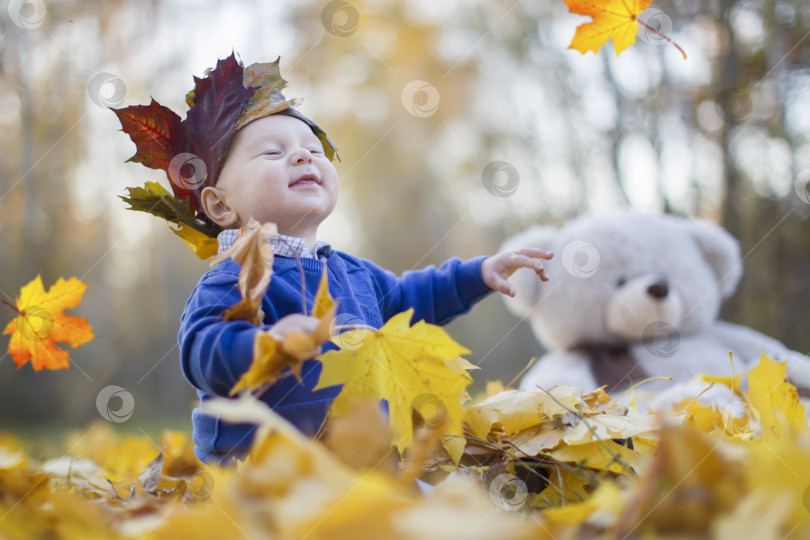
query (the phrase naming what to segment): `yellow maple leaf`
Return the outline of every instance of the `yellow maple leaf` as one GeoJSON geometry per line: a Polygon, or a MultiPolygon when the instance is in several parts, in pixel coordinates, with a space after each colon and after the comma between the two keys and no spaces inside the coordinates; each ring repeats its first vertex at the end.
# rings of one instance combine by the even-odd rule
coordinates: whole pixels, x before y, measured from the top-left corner
{"type": "Polygon", "coordinates": [[[746,401],[754,408],[755,414],[761,424],[764,437],[785,435],[791,431],[807,431],[808,426],[805,420],[805,411],[799,400],[797,388],[786,380],[786,363],[780,363],[773,360],[763,353],[759,364],[749,372],[748,392],[746,394],[746,401]]]}
{"type": "Polygon", "coordinates": [[[210,265],[214,266],[228,257],[242,266],[239,277],[238,283],[242,298],[240,302],[228,309],[225,313],[226,320],[246,320],[258,325],[263,323],[263,314],[261,308],[262,299],[269,285],[272,273],[274,254],[267,240],[271,237],[276,237],[278,233],[276,224],[272,223],[261,224],[251,218],[246,226],[241,227],[239,235],[230,248],[212,259],[210,265]]]}
{"type": "Polygon", "coordinates": [[[617,56],[636,41],[636,26],[637,16],[650,5],[651,0],[565,0],[570,12],[575,14],[591,16],[593,21],[578,26],[574,37],[569,47],[583,53],[590,51],[596,52],[607,43],[608,38],[612,40],[617,56]]]}
{"type": "Polygon", "coordinates": [[[583,501],[547,510],[544,514],[553,524],[576,525],[587,523],[591,516],[598,512],[602,513],[601,520],[616,521],[628,504],[627,498],[613,482],[601,482],[591,496],[583,501]]]}
{"type": "Polygon", "coordinates": [[[282,338],[274,334],[272,330],[257,332],[254,342],[253,360],[250,367],[240,378],[231,390],[229,395],[233,395],[245,389],[254,390],[275,382],[283,370],[288,367],[299,380],[303,362],[319,353],[319,347],[330,338],[330,326],[334,318],[337,307],[328,290],[327,272],[325,268],[314,301],[311,316],[320,319],[320,323],[314,333],[291,333],[282,338]]]}
{"type": "Polygon", "coordinates": [[[491,430],[496,429],[508,435],[542,423],[544,417],[550,418],[574,411],[580,402],[581,390],[575,387],[558,386],[551,389],[548,393],[523,390],[506,390],[489,397],[483,401],[466,409],[464,419],[472,432],[480,438],[486,440],[491,430]]]}
{"type": "Polygon", "coordinates": [[[413,417],[414,412],[420,413],[428,427],[442,424],[447,436],[461,435],[461,420],[462,416],[461,397],[472,380],[465,370],[457,370],[457,356],[471,352],[454,341],[440,327],[421,321],[409,327],[413,313],[412,309],[394,316],[380,330],[356,329],[340,335],[348,342],[361,345],[349,349],[330,351],[317,358],[323,362],[323,369],[315,390],[335,385],[344,385],[331,407],[331,414],[341,416],[348,415],[353,397],[364,397],[387,400],[395,444],[400,453],[413,444],[413,417]]]}
{"type": "MultiPolygon", "coordinates": [[[[749,465],[741,459],[740,452],[734,452],[734,447],[726,446],[722,439],[705,435],[689,424],[672,425],[664,423],[660,432],[660,443],[653,462],[642,476],[637,487],[637,498],[624,517],[624,525],[631,529],[677,530],[685,537],[693,537],[705,531],[715,516],[724,514],[734,507],[744,494],[746,485],[744,477],[745,469],[760,467],[754,459],[749,465]]],[[[630,536],[630,530],[620,531],[618,537],[630,536]]]]}
{"type": "Polygon", "coordinates": [[[606,44],[608,39],[612,40],[617,56],[636,41],[636,30],[640,26],[653,35],[672,44],[686,59],[687,55],[683,49],[666,35],[639,18],[640,14],[649,7],[651,0],[564,0],[570,12],[576,14],[590,16],[594,20],[579,25],[569,47],[584,54],[589,51],[597,52],[606,44]]]}
{"type": "Polygon", "coordinates": [[[810,522],[807,518],[810,499],[810,469],[807,465],[810,460],[810,436],[806,433],[792,433],[787,437],[764,439],[753,442],[748,446],[747,466],[743,467],[742,471],[746,478],[746,485],[750,486],[753,493],[770,500],[785,499],[782,510],[787,512],[788,522],[783,530],[795,530],[797,538],[810,538],[810,522]]]}
{"type": "Polygon", "coordinates": [[[564,445],[554,450],[542,453],[558,461],[575,463],[581,466],[597,470],[607,470],[619,474],[629,474],[631,470],[636,473],[640,473],[648,469],[652,461],[652,457],[647,454],[630,449],[611,440],[598,440],[584,444],[570,445],[564,445]]]}
{"type": "Polygon", "coordinates": [[[179,223],[176,228],[172,222],[167,222],[169,229],[187,243],[190,248],[200,259],[205,260],[215,255],[218,250],[218,242],[216,238],[208,236],[184,223],[179,223]]]}
{"type": "Polygon", "coordinates": [[[46,292],[39,275],[35,279],[22,288],[15,306],[4,301],[19,313],[6,327],[3,334],[12,334],[8,351],[18,366],[22,366],[30,359],[33,370],[69,368],[69,354],[64,350],[56,346],[56,342],[66,343],[73,347],[78,347],[94,338],[92,329],[84,318],[64,314],[64,310],[73,308],[79,305],[87,284],[73,277],[66,281],[61,278],[46,292]]]}

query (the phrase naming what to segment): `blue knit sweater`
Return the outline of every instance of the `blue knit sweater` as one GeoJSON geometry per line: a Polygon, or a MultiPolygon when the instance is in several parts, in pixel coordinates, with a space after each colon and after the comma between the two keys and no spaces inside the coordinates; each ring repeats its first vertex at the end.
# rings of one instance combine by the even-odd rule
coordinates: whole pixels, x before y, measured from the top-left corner
{"type": "MultiPolygon", "coordinates": [[[[311,310],[324,265],[328,268],[329,291],[337,302],[339,321],[351,319],[350,324],[366,324],[378,329],[393,315],[414,307],[413,323],[422,320],[435,324],[444,324],[469,310],[472,305],[491,291],[483,281],[481,274],[482,257],[463,262],[453,258],[440,266],[404,273],[401,278],[369,262],[335,250],[325,262],[308,258],[300,259],[305,283],[307,313],[311,310]]],[[[201,401],[214,395],[227,396],[231,388],[251,364],[254,338],[259,328],[245,321],[225,321],[222,313],[241,299],[237,283],[241,267],[231,259],[227,259],[201,277],[185,305],[178,337],[183,371],[186,377],[197,389],[201,401]]],[[[308,435],[314,435],[321,426],[329,406],[342,387],[335,386],[313,391],[321,370],[321,362],[310,360],[304,363],[301,384],[293,377],[284,377],[261,396],[262,400],[308,435]]],[[[255,426],[250,424],[229,424],[196,408],[192,413],[193,433],[196,455],[203,461],[224,464],[244,457],[252,442],[255,426]]],[[[286,315],[302,312],[301,268],[295,258],[275,256],[272,280],[262,302],[265,329],[286,315]]],[[[326,343],[324,350],[335,347],[330,343],[326,343]]]]}

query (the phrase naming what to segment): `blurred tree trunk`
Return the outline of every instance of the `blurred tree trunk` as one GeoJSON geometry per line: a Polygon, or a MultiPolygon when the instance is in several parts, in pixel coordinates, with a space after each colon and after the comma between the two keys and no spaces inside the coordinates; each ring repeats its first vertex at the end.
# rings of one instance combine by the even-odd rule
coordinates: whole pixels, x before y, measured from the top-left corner
{"type": "MultiPolygon", "coordinates": [[[[740,213],[741,199],[740,186],[741,182],[740,175],[732,155],[731,146],[731,136],[735,126],[728,118],[734,115],[724,110],[725,116],[720,137],[723,151],[723,178],[724,196],[721,210],[722,224],[732,235],[739,236],[741,231],[741,218],[740,213]]],[[[716,95],[723,95],[722,93],[733,89],[743,91],[739,86],[740,66],[740,59],[737,48],[737,41],[733,27],[730,23],[731,8],[736,4],[736,0],[722,0],[722,15],[728,39],[726,54],[721,62],[716,95]]],[[[724,109],[730,105],[726,102],[719,105],[724,109]]]]}

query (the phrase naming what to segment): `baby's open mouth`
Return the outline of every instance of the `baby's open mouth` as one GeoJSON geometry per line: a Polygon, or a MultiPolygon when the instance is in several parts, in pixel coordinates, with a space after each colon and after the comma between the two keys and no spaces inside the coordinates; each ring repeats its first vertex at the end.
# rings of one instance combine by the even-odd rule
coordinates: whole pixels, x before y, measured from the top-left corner
{"type": "Polygon", "coordinates": [[[321,185],[321,182],[316,175],[309,173],[311,174],[305,174],[297,178],[290,183],[290,187],[296,186],[298,187],[317,186],[321,185]]]}
{"type": "Polygon", "coordinates": [[[316,175],[309,173],[311,174],[306,174],[294,180],[290,185],[290,187],[295,186],[302,186],[320,185],[320,181],[316,175]]]}

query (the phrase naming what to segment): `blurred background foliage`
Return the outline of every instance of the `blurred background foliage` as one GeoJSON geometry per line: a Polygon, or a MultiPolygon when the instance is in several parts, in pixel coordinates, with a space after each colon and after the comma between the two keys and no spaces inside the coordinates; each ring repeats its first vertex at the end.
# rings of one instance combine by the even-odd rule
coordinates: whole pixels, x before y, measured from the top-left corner
{"type": "MultiPolygon", "coordinates": [[[[184,302],[206,267],[158,219],[128,211],[117,196],[149,179],[169,186],[163,173],[125,162],[135,149],[107,107],[146,104],[151,96],[185,116],[184,94],[209,66],[235,49],[247,64],[282,57],[282,75],[291,82],[286,95],[306,98],[302,110],[325,128],[340,149],[341,201],[320,232],[339,248],[369,258],[397,273],[458,257],[493,253],[506,237],[536,223],[559,224],[582,214],[630,208],[708,218],[723,224],[743,245],[745,276],[736,296],[725,305],[722,317],[760,330],[803,352],[809,351],[810,199],[810,5],[804,0],[655,0],[656,24],[688,52],[688,60],[649,33],[617,59],[610,45],[594,56],[566,49],[581,18],[567,13],[563,0],[383,0],[321,1],[105,0],[4,1],[0,16],[0,292],[9,302],[39,273],[48,285],[61,276],[76,276],[89,283],[83,304],[72,313],[88,317],[99,338],[71,354],[72,370],[34,373],[29,365],[17,370],[7,354],[0,367],[0,426],[25,430],[78,425],[97,418],[95,399],[101,388],[115,383],[135,397],[135,411],[127,426],[139,429],[170,422],[185,428],[196,396],[180,372],[176,335],[184,302]],[[488,184],[484,168],[494,160],[511,165],[488,184]],[[507,197],[510,170],[518,189],[507,197]]],[[[478,388],[488,379],[510,380],[540,349],[527,324],[510,316],[494,294],[448,328],[454,337],[473,350],[478,388]]]]}

